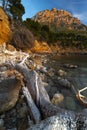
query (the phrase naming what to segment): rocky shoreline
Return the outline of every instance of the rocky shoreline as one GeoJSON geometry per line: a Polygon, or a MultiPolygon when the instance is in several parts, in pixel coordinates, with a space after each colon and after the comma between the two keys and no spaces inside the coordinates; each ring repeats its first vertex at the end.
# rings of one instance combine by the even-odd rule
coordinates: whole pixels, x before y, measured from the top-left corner
{"type": "MultiPolygon", "coordinates": [[[[43,130],[41,129],[48,130],[52,129],[59,130],[60,128],[63,130],[73,130],[77,129],[82,130],[86,130],[87,128],[87,109],[85,109],[79,113],[62,109],[60,105],[64,97],[63,96],[60,92],[61,88],[61,87],[65,89],[70,89],[71,85],[67,80],[63,80],[63,78],[56,79],[56,76],[53,76],[56,74],[52,68],[48,69],[43,65],[47,62],[43,55],[42,57],[41,55],[41,59],[37,56],[33,54],[26,54],[24,55],[21,51],[21,59],[16,57],[16,58],[17,59],[13,60],[12,59],[13,54],[9,53],[9,61],[6,60],[6,62],[0,64],[0,129],[3,130],[43,130]],[[60,88],[57,88],[59,84],[60,88]],[[29,55],[28,57],[26,56],[29,55]]],[[[62,70],[59,70],[57,74],[60,77],[64,77],[66,74],[66,72],[62,70]]],[[[5,55],[6,57],[7,55],[7,51],[5,55]]]]}

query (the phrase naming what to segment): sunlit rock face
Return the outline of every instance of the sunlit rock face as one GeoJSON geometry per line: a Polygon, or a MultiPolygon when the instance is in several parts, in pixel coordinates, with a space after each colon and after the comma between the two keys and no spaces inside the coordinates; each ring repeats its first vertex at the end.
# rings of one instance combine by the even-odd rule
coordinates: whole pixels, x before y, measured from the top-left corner
{"type": "Polygon", "coordinates": [[[10,23],[9,18],[3,9],[0,7],[0,44],[4,43],[5,42],[10,41],[8,40],[12,37],[11,36],[10,23]]]}
{"type": "Polygon", "coordinates": [[[35,40],[34,45],[34,46],[31,50],[32,52],[43,53],[51,53],[52,52],[51,49],[47,43],[43,41],[42,42],[35,40]]]}
{"type": "Polygon", "coordinates": [[[65,29],[74,30],[72,29],[79,30],[85,30],[83,31],[87,30],[87,27],[81,23],[81,21],[77,18],[72,16],[72,14],[67,11],[63,10],[58,10],[55,8],[51,9],[53,10],[45,10],[37,13],[33,18],[34,20],[39,22],[40,23],[44,25],[50,25],[48,26],[52,28],[52,30],[57,31],[62,30],[60,29],[65,29]]]}

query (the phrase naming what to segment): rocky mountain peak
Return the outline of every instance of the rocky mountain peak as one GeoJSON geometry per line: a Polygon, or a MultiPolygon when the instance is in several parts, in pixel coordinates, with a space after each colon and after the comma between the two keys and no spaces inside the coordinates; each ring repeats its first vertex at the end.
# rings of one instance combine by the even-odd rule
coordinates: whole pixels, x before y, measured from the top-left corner
{"type": "Polygon", "coordinates": [[[57,9],[56,8],[52,8],[52,10],[50,11],[57,12],[57,9]]]}
{"type": "Polygon", "coordinates": [[[87,27],[81,23],[81,21],[77,18],[73,17],[73,15],[67,11],[63,10],[57,10],[56,8],[52,8],[52,10],[45,10],[37,13],[33,18],[34,20],[39,22],[39,23],[43,25],[47,25],[51,27],[56,30],[61,29],[59,28],[64,28],[67,29],[65,28],[72,30],[72,29],[81,30],[85,30],[83,31],[87,30],[87,27]]]}

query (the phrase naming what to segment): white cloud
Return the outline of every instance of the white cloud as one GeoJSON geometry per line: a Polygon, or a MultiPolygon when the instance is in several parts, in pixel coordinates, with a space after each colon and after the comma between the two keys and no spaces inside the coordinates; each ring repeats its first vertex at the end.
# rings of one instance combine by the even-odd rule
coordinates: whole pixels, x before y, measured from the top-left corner
{"type": "Polygon", "coordinates": [[[79,14],[75,13],[77,14],[73,14],[73,16],[78,18],[82,20],[84,20],[84,18],[85,18],[83,14],[79,14]]]}
{"type": "Polygon", "coordinates": [[[74,13],[73,16],[76,17],[83,22],[85,22],[87,25],[87,13],[85,12],[81,13],[74,13]]]}

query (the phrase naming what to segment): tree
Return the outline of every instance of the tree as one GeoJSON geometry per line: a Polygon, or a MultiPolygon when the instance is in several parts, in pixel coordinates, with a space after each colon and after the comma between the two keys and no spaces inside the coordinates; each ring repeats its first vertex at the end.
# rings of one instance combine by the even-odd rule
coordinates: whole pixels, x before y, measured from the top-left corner
{"type": "Polygon", "coordinates": [[[21,0],[8,0],[9,2],[9,10],[12,15],[13,19],[18,20],[22,20],[22,16],[25,12],[24,6],[21,4],[21,0]]]}
{"type": "Polygon", "coordinates": [[[18,20],[22,20],[22,16],[25,12],[24,6],[21,4],[21,0],[0,0],[3,8],[5,9],[7,13],[11,15],[13,18],[13,19],[18,20]]]}
{"type": "Polygon", "coordinates": [[[4,9],[5,10],[7,10],[8,2],[8,0],[0,0],[0,2],[2,6],[4,9]]]}

